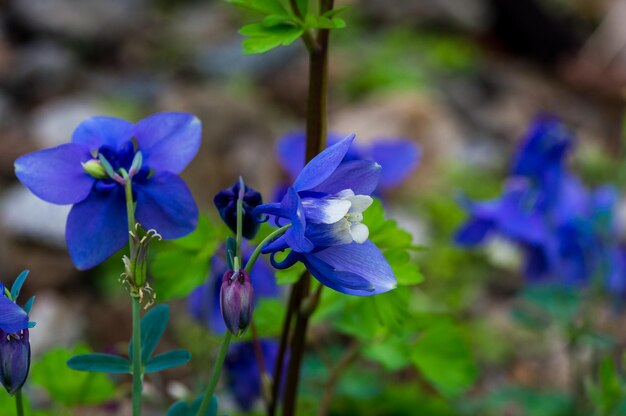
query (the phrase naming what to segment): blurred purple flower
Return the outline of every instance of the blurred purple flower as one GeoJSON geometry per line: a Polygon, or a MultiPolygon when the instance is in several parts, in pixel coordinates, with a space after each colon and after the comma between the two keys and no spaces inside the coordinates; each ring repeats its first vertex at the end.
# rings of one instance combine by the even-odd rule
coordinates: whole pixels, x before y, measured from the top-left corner
{"type": "Polygon", "coordinates": [[[74,132],[70,143],[24,155],[15,161],[15,171],[18,178],[39,198],[55,204],[73,204],[66,225],[66,241],[73,263],[81,270],[96,266],[120,249],[128,241],[128,225],[122,171],[126,172],[132,181],[137,220],[145,229],[155,229],[166,239],[179,238],[193,231],[197,223],[198,211],[190,191],[178,175],[193,158],[199,149],[201,137],[201,123],[195,116],[185,113],[157,113],[134,124],[118,118],[97,116],[82,122],[74,132]],[[111,169],[107,172],[107,161],[111,169]]]}
{"type": "MultiPolygon", "coordinates": [[[[372,160],[378,163],[382,168],[376,193],[388,190],[399,185],[410,176],[417,166],[420,160],[420,148],[414,141],[402,138],[382,138],[373,141],[368,144],[354,145],[349,148],[344,157],[343,162],[355,160],[372,160]]],[[[296,178],[304,166],[306,137],[304,132],[295,132],[283,136],[279,141],[276,148],[278,159],[281,165],[285,169],[292,179],[296,178]]],[[[329,147],[339,142],[343,137],[336,134],[329,133],[327,143],[329,147]]]]}
{"type": "MultiPolygon", "coordinates": [[[[221,314],[220,305],[220,290],[222,283],[222,278],[228,267],[225,258],[226,254],[224,245],[218,251],[211,259],[210,275],[206,282],[202,285],[196,288],[188,298],[188,310],[194,319],[208,326],[210,330],[216,333],[222,333],[227,329],[221,314]]],[[[250,273],[250,278],[256,298],[263,297],[275,297],[279,296],[280,292],[275,279],[273,270],[262,257],[257,259],[250,273]]],[[[245,265],[251,253],[251,250],[244,245],[243,256],[245,265]]]]}
{"type": "MultiPolygon", "coordinates": [[[[262,395],[262,378],[254,348],[253,342],[236,343],[231,346],[225,360],[224,366],[226,374],[228,388],[232,393],[236,402],[241,409],[247,412],[251,410],[256,402],[262,395]]],[[[264,363],[267,371],[271,373],[275,367],[278,356],[278,344],[270,340],[260,340],[260,345],[264,363]]],[[[288,355],[284,360],[288,362],[288,355]]],[[[286,365],[282,367],[286,370],[286,365]]]]}
{"type": "Polygon", "coordinates": [[[272,266],[281,269],[289,267],[300,260],[322,284],[343,293],[364,296],[385,292],[396,287],[396,280],[391,268],[378,248],[368,240],[369,231],[366,225],[362,223],[363,213],[372,203],[371,193],[376,189],[381,168],[376,162],[365,160],[344,160],[354,139],[354,134],[321,152],[304,167],[280,203],[263,204],[254,210],[255,215],[273,215],[278,226],[286,220],[292,225],[284,234],[263,247],[262,253],[271,253],[272,266]],[[280,263],[275,260],[275,253],[290,249],[289,254],[280,263]]]}
{"type": "MultiPolygon", "coordinates": [[[[214,202],[222,219],[233,232],[236,233],[237,223],[237,203],[240,191],[240,182],[238,181],[235,185],[219,192],[214,198],[214,202]]],[[[252,210],[257,206],[263,203],[261,194],[244,184],[243,201],[243,211],[242,234],[244,238],[249,239],[254,238],[260,226],[260,222],[256,220],[252,214],[252,210]]]]}

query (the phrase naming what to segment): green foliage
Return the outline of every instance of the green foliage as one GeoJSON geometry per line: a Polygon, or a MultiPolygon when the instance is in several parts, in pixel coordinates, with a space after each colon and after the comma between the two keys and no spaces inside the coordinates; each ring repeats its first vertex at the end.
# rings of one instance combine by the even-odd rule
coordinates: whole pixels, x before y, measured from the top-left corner
{"type": "Polygon", "coordinates": [[[475,363],[466,338],[460,328],[446,317],[434,316],[423,316],[418,322],[419,337],[411,349],[411,361],[425,378],[430,382],[445,396],[454,397],[459,395],[473,384],[478,375],[478,369],[475,363]]]}
{"type": "Polygon", "coordinates": [[[363,223],[367,225],[370,231],[370,240],[377,245],[391,266],[398,281],[398,285],[413,285],[423,282],[423,277],[416,263],[411,260],[411,254],[417,247],[413,245],[411,234],[405,230],[399,227],[395,220],[386,219],[382,203],[376,199],[372,205],[365,213],[363,223]]]}
{"type": "MultiPolygon", "coordinates": [[[[145,364],[151,356],[156,348],[167,326],[169,318],[169,305],[162,304],[154,307],[147,312],[141,320],[141,338],[141,361],[145,366],[145,364]]],[[[129,358],[132,360],[133,346],[133,339],[131,338],[128,351],[129,358]]]]}
{"type": "Polygon", "coordinates": [[[30,381],[34,384],[44,388],[55,402],[68,406],[91,404],[100,404],[112,398],[116,392],[114,386],[105,374],[77,372],[67,367],[66,363],[72,356],[90,353],[89,349],[85,346],[80,345],[71,350],[60,348],[53,349],[44,354],[41,358],[32,365],[30,381]]]}
{"type": "Polygon", "coordinates": [[[244,54],[255,54],[264,53],[280,46],[286,46],[291,44],[306,33],[320,29],[340,29],[346,26],[345,21],[337,16],[347,8],[342,8],[330,11],[321,15],[308,7],[308,0],[297,0],[298,14],[294,11],[288,2],[279,0],[226,0],[232,4],[260,15],[262,20],[243,26],[239,32],[246,37],[242,45],[244,54]]]}
{"type": "Polygon", "coordinates": [[[594,415],[602,416],[617,415],[621,415],[626,408],[626,381],[617,366],[615,360],[611,357],[604,357],[600,363],[597,376],[594,382],[588,381],[586,388],[590,401],[594,410],[594,415]]]}
{"type": "Polygon", "coordinates": [[[570,416],[576,414],[570,400],[565,393],[556,391],[544,390],[539,391],[523,387],[506,387],[494,391],[485,398],[477,400],[466,400],[463,404],[463,414],[482,416],[500,416],[509,412],[513,414],[540,416],[570,416]]]}
{"type": "MultiPolygon", "coordinates": [[[[201,395],[191,403],[184,401],[180,401],[175,403],[168,409],[167,416],[196,416],[202,402],[203,397],[201,395]]],[[[217,396],[213,395],[211,402],[204,416],[216,416],[218,411],[218,401],[217,396]]]]}
{"type": "Polygon", "coordinates": [[[254,314],[254,323],[258,332],[264,336],[276,336],[280,334],[286,309],[284,302],[276,299],[268,298],[259,298],[255,307],[254,314]]]}
{"type": "Polygon", "coordinates": [[[145,372],[150,373],[157,372],[183,365],[190,361],[191,355],[189,351],[183,350],[173,350],[153,357],[148,360],[145,367],[145,372]]]}
{"type": "Polygon", "coordinates": [[[93,353],[89,354],[83,354],[75,356],[68,360],[67,364],[69,368],[79,371],[97,372],[116,373],[131,373],[131,365],[129,361],[121,356],[99,353],[93,353]]]}
{"type": "Polygon", "coordinates": [[[227,233],[223,226],[214,225],[208,216],[202,215],[199,220],[197,229],[187,236],[177,240],[165,242],[156,245],[156,251],[150,264],[151,274],[154,278],[153,285],[159,299],[163,301],[186,296],[195,288],[203,283],[207,278],[210,265],[210,259],[227,233]]]}

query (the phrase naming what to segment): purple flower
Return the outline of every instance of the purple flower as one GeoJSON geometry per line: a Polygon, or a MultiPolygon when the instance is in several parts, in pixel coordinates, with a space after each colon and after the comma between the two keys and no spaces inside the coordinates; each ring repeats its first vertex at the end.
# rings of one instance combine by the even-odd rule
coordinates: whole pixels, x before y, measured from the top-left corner
{"type": "Polygon", "coordinates": [[[248,273],[244,270],[229,270],[224,273],[220,290],[220,307],[223,319],[227,327],[234,335],[238,336],[244,333],[250,322],[252,314],[252,308],[254,296],[253,288],[248,273]]]}
{"type": "MultiPolygon", "coordinates": [[[[228,388],[232,393],[236,402],[241,409],[247,412],[251,410],[255,403],[262,395],[263,382],[256,355],[253,342],[236,343],[231,346],[225,360],[224,366],[226,375],[228,388]]],[[[278,356],[278,344],[270,340],[260,340],[260,346],[266,371],[273,373],[278,356]]],[[[282,368],[286,369],[286,365],[282,368]]]]}
{"type": "MultiPolygon", "coordinates": [[[[206,283],[196,288],[189,297],[188,302],[188,308],[190,313],[195,320],[205,324],[215,333],[223,333],[226,329],[226,327],[220,311],[220,290],[222,283],[222,276],[228,270],[225,258],[225,249],[222,247],[211,259],[211,264],[210,275],[206,283]]],[[[267,262],[262,258],[258,258],[250,273],[250,278],[256,298],[265,297],[277,297],[280,293],[275,280],[273,271],[267,262]]],[[[244,246],[244,264],[252,251],[244,246]]]]}
{"type": "Polygon", "coordinates": [[[259,206],[254,211],[255,215],[265,214],[274,216],[278,225],[289,221],[290,226],[285,233],[264,247],[262,253],[271,253],[272,264],[278,268],[287,268],[300,260],[322,284],[343,293],[364,296],[385,292],[395,287],[396,279],[389,265],[377,247],[368,240],[369,230],[362,222],[364,212],[373,201],[370,195],[376,188],[380,174],[380,164],[366,160],[343,161],[354,139],[354,134],[323,151],[304,167],[280,203],[272,203],[259,206]],[[291,250],[283,261],[277,262],[274,254],[287,249],[291,250]]]}
{"type": "MultiPolygon", "coordinates": [[[[420,158],[420,149],[414,141],[402,138],[395,139],[377,139],[366,145],[352,146],[345,154],[343,162],[354,160],[372,160],[378,163],[382,168],[376,193],[387,190],[397,186],[409,177],[418,165],[420,158]]],[[[304,132],[295,132],[283,136],[279,141],[276,149],[279,162],[292,179],[297,177],[304,166],[305,148],[306,139],[304,132]]],[[[328,135],[328,147],[339,142],[343,137],[332,133],[328,135]]]]}
{"type": "Polygon", "coordinates": [[[0,382],[9,394],[13,395],[23,386],[29,373],[31,354],[29,339],[29,329],[36,324],[29,322],[28,315],[34,301],[34,297],[29,300],[22,309],[16,302],[22,286],[29,272],[24,270],[15,281],[10,291],[0,283],[0,382]]]}
{"type": "Polygon", "coordinates": [[[123,175],[131,177],[137,221],[146,229],[155,229],[166,239],[179,238],[191,232],[197,226],[198,210],[190,192],[179,175],[199,150],[201,136],[201,123],[195,116],[185,113],[158,113],[133,124],[118,118],[97,116],[82,122],[74,132],[70,143],[24,155],[15,161],[16,176],[39,198],[55,204],[73,204],[66,225],[66,240],[70,255],[77,269],[88,269],[97,265],[123,247],[128,239],[128,226],[123,175]]]}
{"type": "MultiPolygon", "coordinates": [[[[219,192],[214,198],[214,202],[222,219],[234,233],[236,233],[237,223],[237,202],[239,198],[240,190],[240,182],[238,181],[235,185],[219,192]]],[[[242,234],[245,239],[253,239],[258,231],[260,224],[252,214],[252,210],[257,206],[263,203],[261,194],[244,184],[243,201],[243,211],[242,234]]]]}

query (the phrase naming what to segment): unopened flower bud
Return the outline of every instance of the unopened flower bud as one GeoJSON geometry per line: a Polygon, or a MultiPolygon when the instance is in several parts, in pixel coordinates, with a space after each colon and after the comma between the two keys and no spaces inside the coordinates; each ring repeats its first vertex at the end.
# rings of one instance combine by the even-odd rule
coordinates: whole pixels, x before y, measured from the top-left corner
{"type": "Polygon", "coordinates": [[[227,327],[234,335],[240,335],[244,333],[250,322],[252,314],[253,294],[253,288],[248,273],[243,270],[234,271],[230,270],[223,275],[220,293],[220,304],[222,316],[227,327]]]}
{"type": "Polygon", "coordinates": [[[24,384],[29,372],[31,354],[29,339],[29,329],[23,329],[16,333],[8,334],[0,329],[0,382],[5,388],[9,394],[14,395],[24,384]]]}
{"type": "Polygon", "coordinates": [[[103,179],[109,177],[106,171],[99,160],[93,159],[89,161],[81,164],[85,172],[91,176],[97,179],[103,179]]]}
{"type": "Polygon", "coordinates": [[[236,232],[237,224],[237,200],[241,197],[243,201],[243,210],[242,233],[243,237],[247,239],[253,239],[258,231],[260,224],[252,213],[253,209],[257,206],[263,203],[261,194],[248,186],[244,185],[242,193],[239,181],[236,184],[229,188],[220,191],[214,198],[214,202],[222,219],[233,232],[236,232]]]}

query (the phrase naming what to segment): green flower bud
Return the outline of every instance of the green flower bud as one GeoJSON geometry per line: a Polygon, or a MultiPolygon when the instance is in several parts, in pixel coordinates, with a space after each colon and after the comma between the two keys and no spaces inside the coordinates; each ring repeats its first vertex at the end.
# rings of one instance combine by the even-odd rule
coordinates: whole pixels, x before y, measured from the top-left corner
{"type": "Polygon", "coordinates": [[[97,179],[104,179],[108,177],[107,173],[99,160],[93,159],[87,162],[81,163],[84,170],[87,173],[91,176],[97,179]]]}

